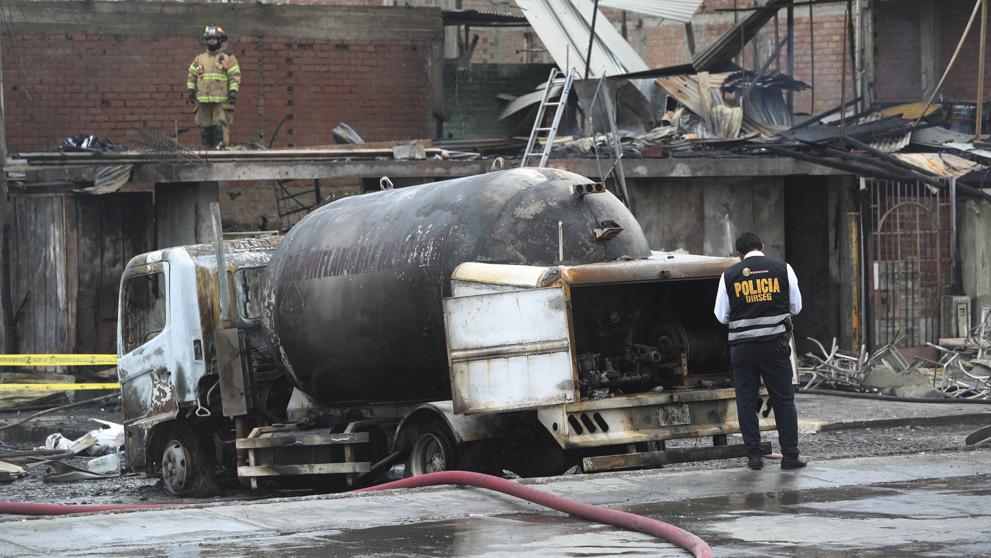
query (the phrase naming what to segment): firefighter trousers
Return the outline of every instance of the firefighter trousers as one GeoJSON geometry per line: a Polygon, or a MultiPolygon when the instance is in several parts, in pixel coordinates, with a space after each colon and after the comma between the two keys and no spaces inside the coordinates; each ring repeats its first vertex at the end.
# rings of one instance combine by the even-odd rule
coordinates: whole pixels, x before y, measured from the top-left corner
{"type": "Polygon", "coordinates": [[[198,103],[195,118],[196,125],[200,128],[204,146],[213,147],[221,143],[229,145],[229,128],[232,124],[234,111],[233,106],[227,103],[198,103]]]}

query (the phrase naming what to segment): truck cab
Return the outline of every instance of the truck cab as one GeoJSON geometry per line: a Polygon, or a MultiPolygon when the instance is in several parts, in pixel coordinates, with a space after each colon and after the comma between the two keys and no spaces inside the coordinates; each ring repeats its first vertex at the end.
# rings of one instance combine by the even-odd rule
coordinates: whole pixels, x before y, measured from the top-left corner
{"type": "Polygon", "coordinates": [[[259,361],[264,361],[264,345],[258,323],[264,280],[264,269],[280,239],[265,238],[224,241],[225,273],[219,273],[215,245],[198,245],[169,248],[137,256],[127,264],[122,275],[118,311],[117,351],[126,438],[126,462],[137,471],[162,472],[167,491],[178,494],[193,490],[204,492],[211,476],[207,470],[221,460],[226,446],[233,447],[233,424],[215,410],[222,406],[218,372],[217,329],[221,329],[220,280],[226,281],[232,296],[232,307],[246,351],[257,353],[259,361]]]}

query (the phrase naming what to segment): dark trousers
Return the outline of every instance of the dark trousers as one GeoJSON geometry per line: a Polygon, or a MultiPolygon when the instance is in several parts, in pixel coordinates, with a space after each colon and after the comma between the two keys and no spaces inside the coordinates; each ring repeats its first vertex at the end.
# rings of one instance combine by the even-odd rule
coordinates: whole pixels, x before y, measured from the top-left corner
{"type": "Polygon", "coordinates": [[[795,456],[799,454],[798,445],[797,413],[794,401],[794,387],[792,383],[792,370],[790,360],[790,347],[777,338],[772,340],[735,344],[730,347],[739,424],[748,456],[760,456],[760,435],[758,422],[760,377],[762,377],[768,392],[776,423],[782,455],[795,456]]]}

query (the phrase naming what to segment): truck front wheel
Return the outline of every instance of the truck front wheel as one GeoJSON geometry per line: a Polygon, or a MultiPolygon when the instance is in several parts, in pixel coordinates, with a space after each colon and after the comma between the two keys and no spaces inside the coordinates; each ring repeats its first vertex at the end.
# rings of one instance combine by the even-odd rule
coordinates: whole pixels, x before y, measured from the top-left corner
{"type": "Polygon", "coordinates": [[[212,477],[212,465],[197,438],[193,434],[186,432],[171,436],[165,445],[161,460],[162,477],[164,489],[170,494],[181,497],[196,496],[206,496],[217,492],[217,487],[212,477]]]}
{"type": "Polygon", "coordinates": [[[456,448],[454,438],[447,425],[443,421],[436,419],[430,419],[418,424],[412,437],[413,441],[406,467],[407,476],[417,476],[429,473],[455,469],[457,462],[456,448]]]}

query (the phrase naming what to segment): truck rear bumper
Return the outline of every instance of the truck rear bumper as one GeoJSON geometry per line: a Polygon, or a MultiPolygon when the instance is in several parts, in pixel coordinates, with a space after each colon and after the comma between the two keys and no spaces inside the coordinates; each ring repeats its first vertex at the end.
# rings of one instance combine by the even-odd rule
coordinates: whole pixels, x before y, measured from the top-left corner
{"type": "MultiPolygon", "coordinates": [[[[562,404],[538,409],[538,419],[563,449],[597,447],[684,438],[713,436],[739,432],[736,410],[734,389],[726,388],[639,394],[562,404]]],[[[760,430],[771,430],[775,428],[774,419],[760,419],[760,430]]],[[[763,389],[760,396],[765,397],[763,389]]]]}
{"type": "MultiPolygon", "coordinates": [[[[640,452],[612,455],[585,457],[582,461],[583,471],[587,473],[614,470],[652,468],[677,463],[737,458],[747,456],[746,447],[740,443],[735,445],[718,445],[707,447],[685,448],[677,448],[648,452],[640,452]]],[[[771,453],[771,442],[763,442],[760,447],[764,455],[771,453]]]]}

